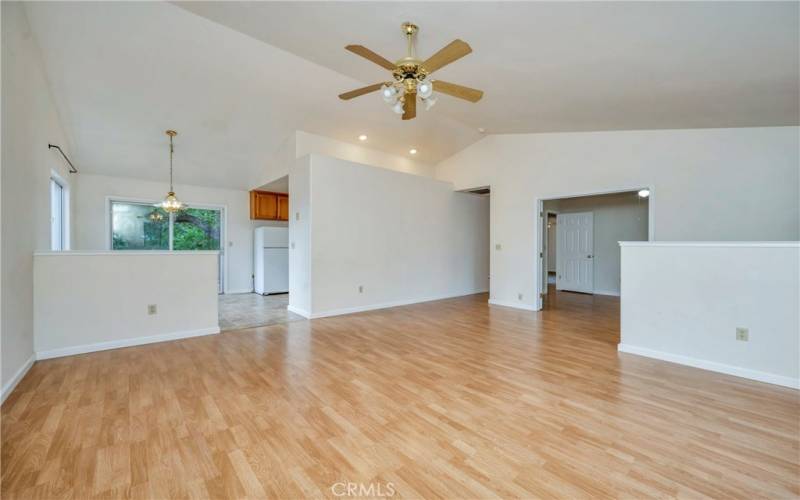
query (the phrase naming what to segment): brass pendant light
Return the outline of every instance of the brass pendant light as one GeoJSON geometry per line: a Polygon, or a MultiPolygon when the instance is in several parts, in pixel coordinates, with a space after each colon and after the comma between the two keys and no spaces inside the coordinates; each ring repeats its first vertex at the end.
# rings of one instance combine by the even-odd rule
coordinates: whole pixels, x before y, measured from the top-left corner
{"type": "Polygon", "coordinates": [[[183,202],[179,201],[175,194],[173,186],[173,158],[174,150],[173,139],[177,134],[177,132],[173,130],[167,130],[166,133],[169,137],[170,143],[170,180],[169,191],[167,195],[164,199],[158,206],[168,213],[172,213],[177,212],[186,208],[186,206],[183,202]]]}

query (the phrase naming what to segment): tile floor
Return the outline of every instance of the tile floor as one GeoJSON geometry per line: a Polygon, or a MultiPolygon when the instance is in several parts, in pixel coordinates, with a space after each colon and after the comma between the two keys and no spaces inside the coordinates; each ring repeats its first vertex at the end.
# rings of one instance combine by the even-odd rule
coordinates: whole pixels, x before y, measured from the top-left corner
{"type": "Polygon", "coordinates": [[[247,294],[228,294],[219,296],[219,323],[222,331],[243,329],[258,326],[286,323],[306,319],[287,310],[289,295],[283,294],[264,296],[253,293],[247,294]]]}

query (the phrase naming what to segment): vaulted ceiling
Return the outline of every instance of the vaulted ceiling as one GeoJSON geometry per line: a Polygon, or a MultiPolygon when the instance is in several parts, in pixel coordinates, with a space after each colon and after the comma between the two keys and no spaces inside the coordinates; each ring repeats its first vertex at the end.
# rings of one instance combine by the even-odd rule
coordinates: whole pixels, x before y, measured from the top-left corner
{"type": "Polygon", "coordinates": [[[788,125],[798,125],[799,54],[798,3],[724,2],[559,3],[485,2],[278,2],[84,3],[27,3],[26,7],[34,34],[40,45],[56,103],[72,143],[73,155],[84,171],[152,179],[165,179],[166,128],[177,128],[176,181],[205,185],[250,188],[272,153],[294,130],[300,129],[356,143],[360,133],[369,135],[369,147],[404,156],[413,144],[421,161],[436,163],[480,138],[479,127],[491,133],[788,125]],[[364,45],[392,60],[404,55],[404,42],[399,26],[406,19],[419,24],[418,51],[423,58],[457,37],[468,41],[475,52],[438,72],[440,78],[485,90],[485,98],[476,105],[443,96],[432,110],[404,123],[374,93],[345,103],[335,97],[341,92],[386,79],[386,71],[342,49],[351,42],[364,45]]]}

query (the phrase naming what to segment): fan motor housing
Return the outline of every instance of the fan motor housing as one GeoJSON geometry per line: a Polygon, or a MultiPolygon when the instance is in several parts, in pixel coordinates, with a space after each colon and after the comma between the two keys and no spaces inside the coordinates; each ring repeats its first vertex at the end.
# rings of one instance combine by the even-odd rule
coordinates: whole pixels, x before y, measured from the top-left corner
{"type": "Polygon", "coordinates": [[[404,58],[396,62],[397,67],[393,72],[393,76],[396,81],[408,83],[412,79],[416,85],[416,81],[424,80],[427,76],[427,72],[421,65],[421,61],[413,58],[404,58]]]}

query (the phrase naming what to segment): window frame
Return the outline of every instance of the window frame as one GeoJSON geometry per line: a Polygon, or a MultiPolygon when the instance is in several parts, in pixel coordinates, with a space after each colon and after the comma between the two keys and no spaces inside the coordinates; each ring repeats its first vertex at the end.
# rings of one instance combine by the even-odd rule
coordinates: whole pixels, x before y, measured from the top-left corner
{"type": "Polygon", "coordinates": [[[55,170],[51,170],[48,186],[48,194],[50,210],[50,247],[51,251],[69,251],[71,247],[70,234],[70,187],[65,178],[58,174],[55,170]],[[57,249],[53,237],[53,226],[54,222],[53,213],[54,209],[53,188],[53,183],[61,188],[61,196],[59,201],[60,219],[60,232],[61,240],[57,249]]]}

